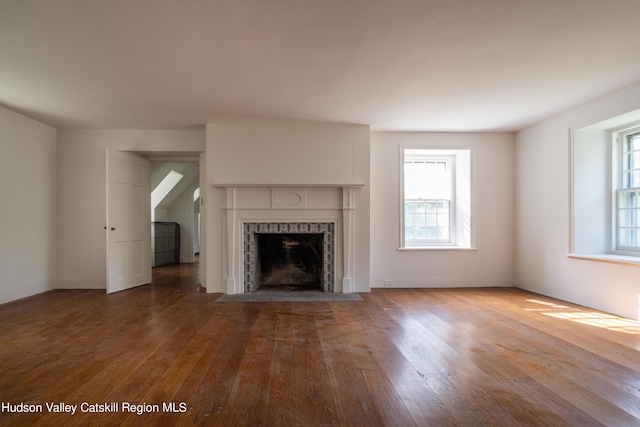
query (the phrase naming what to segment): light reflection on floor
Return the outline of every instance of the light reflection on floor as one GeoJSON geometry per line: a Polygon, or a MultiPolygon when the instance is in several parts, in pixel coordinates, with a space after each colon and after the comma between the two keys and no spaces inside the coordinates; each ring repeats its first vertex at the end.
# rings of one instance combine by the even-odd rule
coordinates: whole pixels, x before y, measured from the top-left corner
{"type": "Polygon", "coordinates": [[[591,311],[587,309],[574,308],[563,305],[532,299],[526,299],[529,302],[544,306],[540,308],[528,308],[524,310],[538,312],[544,315],[596,327],[624,333],[640,335],[640,322],[633,320],[601,312],[591,311]]]}

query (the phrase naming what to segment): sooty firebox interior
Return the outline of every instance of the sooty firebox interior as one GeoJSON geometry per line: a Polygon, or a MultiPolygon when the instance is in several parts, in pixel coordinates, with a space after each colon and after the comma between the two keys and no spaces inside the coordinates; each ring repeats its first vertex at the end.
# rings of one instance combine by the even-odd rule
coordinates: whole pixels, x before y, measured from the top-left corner
{"type": "Polygon", "coordinates": [[[258,289],[262,291],[271,290],[322,290],[322,261],[323,233],[294,233],[288,234],[256,233],[258,253],[257,267],[256,275],[258,289]]]}

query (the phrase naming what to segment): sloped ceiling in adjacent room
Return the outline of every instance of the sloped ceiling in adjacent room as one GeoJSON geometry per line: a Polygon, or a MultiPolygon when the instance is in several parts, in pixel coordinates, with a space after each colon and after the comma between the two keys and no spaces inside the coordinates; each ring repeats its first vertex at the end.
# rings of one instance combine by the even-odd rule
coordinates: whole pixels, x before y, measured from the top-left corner
{"type": "Polygon", "coordinates": [[[163,209],[168,209],[173,203],[193,182],[199,175],[199,167],[197,164],[184,162],[168,162],[166,163],[151,163],[151,190],[155,189],[159,183],[163,180],[166,175],[173,170],[183,175],[183,177],[159,204],[156,208],[163,209]]]}

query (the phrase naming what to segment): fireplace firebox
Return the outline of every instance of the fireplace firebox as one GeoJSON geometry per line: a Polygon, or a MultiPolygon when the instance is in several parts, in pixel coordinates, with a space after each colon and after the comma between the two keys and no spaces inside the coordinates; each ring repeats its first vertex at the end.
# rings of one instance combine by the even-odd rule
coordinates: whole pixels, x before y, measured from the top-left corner
{"type": "Polygon", "coordinates": [[[266,290],[279,288],[289,290],[305,290],[316,289],[327,292],[334,292],[334,230],[335,226],[334,222],[310,223],[297,222],[279,223],[244,223],[244,247],[243,251],[244,267],[244,282],[245,292],[254,292],[259,288],[266,290]]]}
{"type": "Polygon", "coordinates": [[[300,234],[296,233],[275,234],[259,233],[256,236],[258,254],[256,266],[257,289],[262,290],[322,290],[322,246],[323,234],[317,233],[300,234]]]}

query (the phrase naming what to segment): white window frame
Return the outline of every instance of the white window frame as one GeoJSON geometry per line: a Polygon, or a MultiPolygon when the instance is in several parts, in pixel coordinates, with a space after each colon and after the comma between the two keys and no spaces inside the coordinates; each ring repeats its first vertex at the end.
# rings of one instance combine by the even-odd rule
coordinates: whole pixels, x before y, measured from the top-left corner
{"type": "Polygon", "coordinates": [[[471,162],[472,150],[468,147],[444,148],[420,146],[399,146],[399,183],[400,249],[468,249],[472,247],[471,220],[471,162]],[[447,161],[450,167],[450,175],[451,193],[449,203],[449,239],[430,239],[410,240],[406,238],[405,225],[405,169],[405,161],[409,150],[415,150],[414,158],[426,161],[447,161]],[[459,191],[459,187],[463,185],[467,191],[459,191]]]}
{"type": "MultiPolygon", "coordinates": [[[[610,213],[608,217],[610,234],[611,249],[611,253],[615,254],[631,256],[640,256],[640,184],[634,187],[630,187],[625,184],[624,173],[631,171],[625,168],[624,162],[624,158],[627,153],[624,148],[626,142],[629,138],[640,134],[640,126],[636,126],[610,131],[610,140],[612,144],[611,179],[612,185],[610,197],[610,213]],[[631,229],[635,231],[635,245],[626,245],[621,242],[621,228],[631,229]],[[631,193],[636,193],[637,201],[634,206],[621,206],[621,197],[623,193],[631,193]],[[621,217],[624,212],[631,212],[634,219],[630,221],[631,225],[627,224],[622,224],[621,217]]],[[[640,165],[632,170],[640,174],[640,165]]],[[[640,150],[635,150],[638,154],[640,157],[640,150]]]]}
{"type": "MultiPolygon", "coordinates": [[[[413,246],[450,245],[455,241],[455,227],[451,226],[455,224],[455,181],[456,177],[455,172],[455,155],[414,154],[409,158],[406,150],[403,164],[404,168],[408,162],[437,163],[444,163],[446,168],[446,173],[449,186],[449,198],[435,199],[424,199],[420,198],[414,199],[408,199],[406,194],[403,194],[403,203],[402,208],[405,209],[408,202],[421,203],[446,203],[448,207],[447,230],[447,238],[438,238],[408,239],[405,227],[403,230],[406,246],[413,246]]],[[[407,212],[404,210],[402,220],[406,219],[407,212]]],[[[426,217],[427,213],[425,211],[425,228],[427,222],[426,217]]],[[[406,169],[403,174],[403,180],[406,175],[406,169]]],[[[403,184],[403,192],[406,191],[403,184]]],[[[414,218],[418,215],[413,214],[414,218]]],[[[438,219],[436,215],[436,223],[438,219]]]]}

